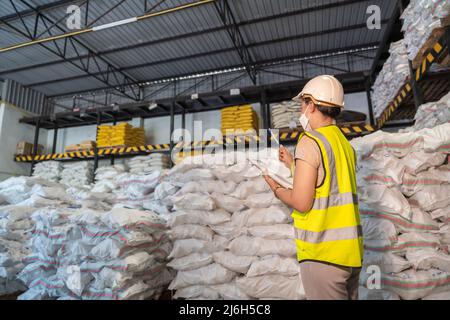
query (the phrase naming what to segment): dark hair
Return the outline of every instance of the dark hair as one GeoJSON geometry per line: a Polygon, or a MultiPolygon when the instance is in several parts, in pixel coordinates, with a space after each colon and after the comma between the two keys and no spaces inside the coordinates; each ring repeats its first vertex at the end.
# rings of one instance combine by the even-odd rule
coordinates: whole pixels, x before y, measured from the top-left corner
{"type": "Polygon", "coordinates": [[[316,106],[319,111],[326,116],[330,117],[334,119],[335,119],[339,116],[341,112],[341,108],[337,107],[328,107],[316,106]]]}
{"type": "MultiPolygon", "coordinates": [[[[315,105],[320,112],[326,116],[330,117],[334,119],[335,119],[339,116],[341,112],[341,108],[337,107],[325,107],[319,106],[315,104],[315,105]]],[[[311,98],[306,98],[304,99],[305,103],[313,102],[314,103],[311,98]]]]}

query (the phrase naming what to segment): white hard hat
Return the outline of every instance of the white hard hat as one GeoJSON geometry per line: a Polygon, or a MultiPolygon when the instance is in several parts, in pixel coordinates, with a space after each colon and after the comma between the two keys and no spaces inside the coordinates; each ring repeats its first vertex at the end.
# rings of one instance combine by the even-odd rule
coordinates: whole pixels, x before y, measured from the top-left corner
{"type": "Polygon", "coordinates": [[[330,107],[337,107],[344,108],[344,92],[342,84],[335,77],[328,75],[321,75],[310,80],[304,87],[300,94],[293,99],[294,101],[298,101],[304,98],[310,98],[315,104],[319,106],[330,107]]]}

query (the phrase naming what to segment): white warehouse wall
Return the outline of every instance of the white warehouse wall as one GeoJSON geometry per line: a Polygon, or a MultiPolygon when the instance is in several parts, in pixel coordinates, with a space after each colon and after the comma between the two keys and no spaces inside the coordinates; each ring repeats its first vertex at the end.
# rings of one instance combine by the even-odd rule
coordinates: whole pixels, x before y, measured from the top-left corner
{"type": "MultiPolygon", "coordinates": [[[[209,129],[220,129],[221,125],[221,115],[220,111],[210,111],[200,113],[186,114],[186,128],[194,136],[186,137],[186,141],[201,140],[203,139],[208,140],[213,136],[213,131],[203,137],[203,134],[209,129]],[[201,131],[199,127],[195,132],[193,130],[195,121],[202,121],[201,131]]],[[[169,136],[170,128],[170,117],[164,117],[145,119],[144,124],[147,144],[161,144],[170,142],[169,136]]],[[[96,125],[75,128],[61,129],[58,132],[58,140],[56,152],[64,152],[64,146],[71,144],[77,144],[84,140],[96,140],[96,125]]],[[[357,111],[366,114],[368,122],[369,116],[367,97],[365,92],[345,94],[346,110],[357,111]]],[[[47,151],[52,151],[53,135],[53,130],[49,130],[47,141],[47,151]]],[[[260,103],[252,105],[259,118],[260,127],[262,123],[260,103]]],[[[175,129],[181,128],[181,114],[175,117],[175,129]]],[[[140,127],[140,119],[134,119],[129,123],[136,127],[140,127]]],[[[177,141],[177,135],[174,140],[177,141]]]]}
{"type": "MultiPolygon", "coordinates": [[[[25,175],[29,175],[31,166],[30,164],[15,162],[13,157],[15,152],[17,143],[20,141],[34,142],[35,127],[28,125],[19,123],[19,120],[23,117],[30,116],[30,114],[20,109],[13,106],[2,103],[0,105],[0,139],[2,150],[0,153],[0,180],[3,180],[12,176],[25,175]]],[[[39,143],[45,147],[47,143],[47,136],[48,134],[46,130],[41,130],[40,133],[39,143]]]]}

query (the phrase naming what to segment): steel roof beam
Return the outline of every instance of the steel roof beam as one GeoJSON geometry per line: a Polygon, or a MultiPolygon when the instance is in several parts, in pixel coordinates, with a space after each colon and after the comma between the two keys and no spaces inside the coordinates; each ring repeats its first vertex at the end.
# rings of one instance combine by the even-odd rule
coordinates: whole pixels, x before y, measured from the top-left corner
{"type": "Polygon", "coordinates": [[[214,2],[214,4],[217,12],[223,24],[226,28],[226,30],[232,42],[234,47],[240,58],[242,63],[245,67],[248,74],[253,83],[256,84],[257,78],[257,73],[254,67],[255,61],[243,37],[239,27],[237,26],[237,22],[235,17],[227,0],[218,0],[214,2]]]}
{"type": "MultiPolygon", "coordinates": [[[[41,13],[48,10],[54,9],[59,7],[64,6],[80,3],[82,1],[80,0],[60,0],[58,1],[57,1],[46,4],[36,7],[36,10],[41,13]]],[[[34,15],[36,11],[34,10],[29,9],[18,12],[17,11],[13,14],[8,15],[0,17],[0,19],[9,22],[11,22],[17,19],[19,19],[20,16],[25,17],[27,16],[34,15]]]]}
{"type": "MultiPolygon", "coordinates": [[[[365,2],[368,0],[347,0],[349,1],[335,2],[310,8],[281,13],[279,14],[266,17],[257,18],[250,20],[237,23],[237,27],[240,27],[269,21],[307,13],[349,5],[357,3],[365,2]]],[[[126,46],[97,52],[98,55],[107,55],[113,53],[118,53],[123,51],[155,45],[199,36],[204,34],[217,32],[226,30],[226,26],[219,26],[221,27],[212,28],[195,32],[175,36],[141,43],[129,46],[126,46]]],[[[54,61],[23,67],[7,70],[0,72],[0,75],[4,74],[29,70],[36,68],[52,66],[53,65],[67,62],[71,60],[71,57],[66,60],[62,60],[54,61]]],[[[87,56],[81,56],[81,58],[87,58],[87,56]]]]}
{"type": "MultiPolygon", "coordinates": [[[[256,43],[248,44],[247,47],[250,48],[265,46],[277,43],[304,39],[322,35],[348,31],[356,29],[366,28],[366,24],[359,24],[346,27],[326,30],[319,32],[314,32],[306,34],[298,35],[270,40],[256,43]]],[[[186,60],[190,60],[207,56],[234,51],[235,47],[234,46],[229,48],[212,51],[186,56],[146,63],[124,67],[119,70],[125,71],[158,65],[176,62],[186,60]]],[[[55,79],[41,82],[28,84],[29,87],[34,87],[52,84],[60,82],[78,80],[87,77],[87,75],[81,75],[72,77],[55,79]]],[[[253,62],[252,69],[257,63],[258,62],[253,62]]],[[[386,23],[388,21],[383,19],[382,23],[386,23]]],[[[99,75],[100,73],[95,74],[99,75]]]]}
{"type": "MultiPolygon", "coordinates": [[[[373,43],[367,43],[365,47],[358,46],[354,46],[342,48],[335,48],[328,50],[317,52],[308,53],[308,54],[285,57],[281,61],[279,58],[275,59],[270,59],[258,62],[256,66],[279,65],[289,63],[293,60],[301,60],[299,59],[308,60],[317,59],[316,55],[317,56],[330,55],[336,56],[334,55],[348,54],[344,51],[368,50],[366,47],[370,48],[378,45],[380,43],[377,42],[373,43]],[[339,50],[344,52],[340,54],[335,54],[339,50]]],[[[49,96],[52,97],[66,97],[87,92],[98,91],[109,89],[106,87],[101,87],[90,90],[77,91],[66,93],[49,96]]],[[[239,65],[232,65],[223,67],[223,70],[227,69],[231,69],[239,67],[239,65]]],[[[218,69],[202,70],[201,73],[208,73],[218,71],[218,69]]],[[[162,81],[167,80],[167,78],[159,78],[151,81],[162,81]]],[[[192,75],[191,73],[179,75],[178,77],[184,77],[192,75]]],[[[209,77],[210,75],[206,76],[209,77]]]]}
{"type": "MultiPolygon", "coordinates": [[[[74,61],[68,61],[74,66],[100,81],[106,84],[111,88],[116,90],[127,96],[129,98],[138,101],[141,96],[140,88],[137,81],[118,69],[103,58],[98,56],[95,52],[78,40],[71,38],[64,38],[64,44],[61,48],[57,40],[51,42],[55,45],[56,49],[48,46],[42,43],[38,44],[64,60],[67,60],[67,48],[70,44],[77,55],[78,59],[77,63],[74,61]],[[97,72],[102,70],[103,77],[93,73],[90,67],[91,61],[97,68],[97,72]],[[79,52],[82,49],[88,52],[87,62],[85,58],[80,58],[79,52]]],[[[51,34],[51,32],[47,25],[48,22],[64,32],[64,29],[59,26],[51,19],[46,16],[31,5],[25,0],[19,0],[23,3],[37,14],[37,18],[39,17],[46,27],[49,34],[51,34]]],[[[33,35],[27,33],[8,22],[0,19],[1,22],[30,40],[33,40],[33,35]]],[[[23,25],[27,30],[26,24],[24,22],[23,25]]],[[[38,23],[39,19],[36,20],[38,23]]]]}

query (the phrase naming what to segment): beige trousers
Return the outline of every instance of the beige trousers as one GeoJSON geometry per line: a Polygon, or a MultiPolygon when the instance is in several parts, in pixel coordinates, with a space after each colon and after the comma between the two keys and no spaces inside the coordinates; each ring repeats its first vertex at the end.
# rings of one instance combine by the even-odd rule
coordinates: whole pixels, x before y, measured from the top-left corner
{"type": "Polygon", "coordinates": [[[362,268],[340,267],[320,262],[310,261],[305,261],[300,263],[300,270],[301,278],[304,288],[307,300],[358,300],[359,276],[362,268]]]}

